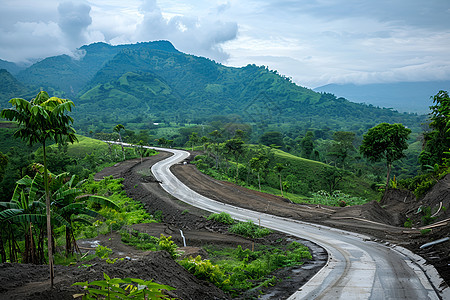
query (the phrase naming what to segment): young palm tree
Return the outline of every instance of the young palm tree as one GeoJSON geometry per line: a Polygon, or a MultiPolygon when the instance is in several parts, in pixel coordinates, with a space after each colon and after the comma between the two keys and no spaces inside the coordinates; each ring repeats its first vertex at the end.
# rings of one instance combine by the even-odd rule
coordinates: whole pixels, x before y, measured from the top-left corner
{"type": "Polygon", "coordinates": [[[120,124],[119,124],[115,126],[113,130],[115,131],[113,132],[117,132],[119,136],[119,140],[121,144],[123,156],[123,160],[125,160],[125,153],[122,139],[121,134],[121,130],[125,130],[125,129],[124,125],[120,124]]]}
{"type": "Polygon", "coordinates": [[[13,135],[22,139],[28,141],[30,145],[37,143],[41,143],[43,147],[44,169],[44,181],[46,200],[46,206],[47,228],[49,264],[50,270],[51,286],[53,289],[53,280],[54,276],[53,269],[53,261],[51,237],[52,230],[51,229],[50,196],[46,152],[46,142],[51,141],[59,142],[65,138],[68,142],[72,143],[76,141],[75,131],[71,126],[73,119],[67,114],[74,105],[72,101],[55,97],[49,97],[48,93],[41,91],[30,102],[24,99],[18,98],[14,98],[9,101],[13,107],[9,109],[3,109],[0,116],[11,121],[15,120],[19,123],[19,128],[13,135]]]}

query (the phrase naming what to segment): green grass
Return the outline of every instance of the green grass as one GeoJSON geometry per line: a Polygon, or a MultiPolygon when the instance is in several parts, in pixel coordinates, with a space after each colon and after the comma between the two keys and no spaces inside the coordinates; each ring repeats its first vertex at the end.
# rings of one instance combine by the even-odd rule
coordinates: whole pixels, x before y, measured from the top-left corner
{"type": "MultiPolygon", "coordinates": [[[[67,152],[69,156],[75,157],[82,158],[89,154],[103,152],[108,152],[109,150],[108,145],[104,142],[84,136],[80,135],[76,135],[79,141],[73,144],[69,144],[67,152]]],[[[49,147],[54,148],[58,146],[56,144],[49,147]]],[[[113,145],[119,150],[120,146],[113,145]]]]}
{"type": "MultiPolygon", "coordinates": [[[[294,174],[299,183],[305,183],[312,187],[314,192],[320,190],[326,190],[326,185],[325,187],[322,173],[325,168],[331,168],[329,165],[319,162],[298,157],[280,150],[274,149],[274,155],[275,163],[281,163],[288,166],[289,170],[289,173],[294,174]]],[[[372,200],[378,199],[378,193],[370,188],[370,183],[363,179],[352,174],[347,174],[339,184],[337,188],[347,194],[358,197],[361,197],[372,200]]]]}
{"type": "Polygon", "coordinates": [[[235,248],[211,246],[205,247],[209,257],[207,261],[198,257],[185,259],[179,263],[199,277],[210,281],[225,291],[230,292],[232,296],[236,296],[244,291],[276,281],[269,274],[280,268],[301,265],[307,260],[312,258],[308,248],[300,243],[294,242],[286,245],[277,244],[268,246],[266,245],[256,244],[253,252],[249,249],[244,249],[240,246],[235,248]]]}

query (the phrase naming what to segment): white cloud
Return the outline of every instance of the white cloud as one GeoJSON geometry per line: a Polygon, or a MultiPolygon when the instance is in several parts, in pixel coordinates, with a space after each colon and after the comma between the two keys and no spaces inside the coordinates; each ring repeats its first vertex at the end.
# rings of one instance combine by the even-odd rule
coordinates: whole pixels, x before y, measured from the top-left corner
{"type": "Polygon", "coordinates": [[[252,63],[266,66],[294,79],[299,84],[310,87],[336,82],[367,82],[450,79],[450,2],[441,0],[430,0],[425,3],[421,0],[314,0],[250,0],[246,1],[230,0],[192,0],[188,2],[176,0],[96,0],[82,1],[74,0],[63,3],[57,0],[3,0],[0,12],[0,58],[12,61],[18,61],[64,53],[69,54],[85,43],[104,41],[116,44],[166,39],[172,42],[179,51],[208,57],[232,66],[242,66],[252,63]]]}
{"type": "Polygon", "coordinates": [[[81,3],[80,4],[72,2],[62,2],[58,7],[58,24],[62,31],[66,40],[66,44],[72,46],[69,48],[75,49],[87,41],[87,35],[86,31],[88,26],[91,25],[92,21],[90,14],[91,7],[87,4],[81,3]]]}

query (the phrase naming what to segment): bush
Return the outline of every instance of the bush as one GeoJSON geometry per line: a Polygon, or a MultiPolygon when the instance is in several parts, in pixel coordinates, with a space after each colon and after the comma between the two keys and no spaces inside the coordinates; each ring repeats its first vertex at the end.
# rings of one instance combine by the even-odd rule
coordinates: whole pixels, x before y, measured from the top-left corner
{"type": "Polygon", "coordinates": [[[186,258],[180,262],[181,265],[196,276],[197,278],[209,281],[218,287],[224,290],[228,290],[230,286],[229,276],[226,276],[225,274],[218,265],[213,265],[210,260],[202,260],[201,256],[197,256],[196,258],[186,258]]]}
{"type": "Polygon", "coordinates": [[[73,295],[73,298],[77,298],[82,297],[82,299],[131,299],[171,299],[164,294],[161,290],[175,290],[175,288],[165,285],[158,284],[152,281],[145,281],[140,279],[130,278],[126,278],[122,279],[118,278],[111,278],[106,274],[104,273],[104,280],[100,280],[89,283],[87,281],[83,282],[77,282],[71,285],[74,286],[82,286],[84,293],[73,295]]]}
{"type": "Polygon", "coordinates": [[[159,244],[159,239],[146,233],[142,233],[135,230],[129,231],[125,230],[121,230],[120,232],[121,236],[121,241],[138,249],[143,250],[157,251],[159,244]]]}
{"type": "Polygon", "coordinates": [[[212,214],[207,217],[207,220],[213,220],[216,222],[224,224],[230,225],[234,223],[234,219],[230,216],[230,214],[224,212],[218,213],[220,214],[214,213],[212,214]]]}
{"type": "Polygon", "coordinates": [[[265,236],[271,233],[271,230],[255,225],[252,221],[248,220],[247,222],[239,222],[233,225],[229,230],[229,232],[240,235],[253,238],[260,238],[265,236]]]}

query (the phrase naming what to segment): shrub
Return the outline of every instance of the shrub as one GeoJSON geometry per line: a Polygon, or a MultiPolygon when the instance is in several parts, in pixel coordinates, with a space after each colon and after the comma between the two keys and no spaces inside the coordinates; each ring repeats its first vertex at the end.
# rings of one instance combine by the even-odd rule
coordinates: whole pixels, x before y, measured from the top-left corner
{"type": "Polygon", "coordinates": [[[74,286],[82,286],[84,290],[84,294],[77,294],[73,295],[73,298],[77,298],[82,297],[83,300],[98,299],[126,299],[130,298],[135,299],[172,299],[163,294],[162,290],[175,290],[175,288],[165,285],[158,284],[152,281],[145,281],[140,279],[130,278],[126,278],[122,279],[118,278],[111,278],[104,272],[104,280],[100,280],[89,283],[87,281],[83,282],[77,282],[71,285],[74,286]]]}
{"type": "Polygon", "coordinates": [[[197,256],[196,258],[186,258],[180,262],[181,265],[196,276],[197,278],[207,280],[211,282],[218,287],[224,290],[228,289],[230,284],[229,277],[225,275],[225,274],[218,265],[213,265],[210,260],[202,260],[201,256],[197,256]]]}
{"type": "Polygon", "coordinates": [[[137,249],[144,250],[156,251],[158,248],[159,243],[159,239],[146,233],[142,233],[135,230],[129,231],[125,230],[121,230],[120,232],[121,236],[121,241],[127,244],[137,248],[137,249]]]}
{"type": "Polygon", "coordinates": [[[250,220],[246,221],[248,222],[239,222],[233,225],[229,230],[229,232],[240,235],[253,238],[260,238],[265,236],[271,233],[271,230],[256,225],[250,220]]]}
{"type": "Polygon", "coordinates": [[[404,227],[409,228],[413,227],[412,226],[412,221],[409,217],[407,220],[407,221],[404,222],[404,227]]]}
{"type": "Polygon", "coordinates": [[[207,220],[213,220],[216,222],[224,224],[230,225],[234,223],[234,219],[230,216],[230,214],[223,212],[222,212],[218,214],[216,213],[210,214],[207,218],[207,220]]]}

